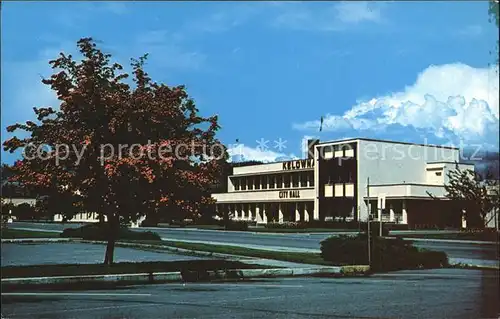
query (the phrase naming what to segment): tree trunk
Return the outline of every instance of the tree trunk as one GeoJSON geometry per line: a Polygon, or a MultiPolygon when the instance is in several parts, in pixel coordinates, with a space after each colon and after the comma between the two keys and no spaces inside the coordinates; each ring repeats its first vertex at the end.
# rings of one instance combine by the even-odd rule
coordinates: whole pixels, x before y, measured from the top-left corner
{"type": "Polygon", "coordinates": [[[104,262],[105,265],[112,265],[114,261],[114,252],[115,244],[117,237],[119,229],[119,223],[117,217],[112,216],[108,216],[108,237],[105,255],[104,262]]]}
{"type": "Polygon", "coordinates": [[[114,261],[114,255],[115,241],[114,237],[113,239],[109,238],[107,243],[105,255],[104,264],[107,265],[112,265],[114,261]]]}

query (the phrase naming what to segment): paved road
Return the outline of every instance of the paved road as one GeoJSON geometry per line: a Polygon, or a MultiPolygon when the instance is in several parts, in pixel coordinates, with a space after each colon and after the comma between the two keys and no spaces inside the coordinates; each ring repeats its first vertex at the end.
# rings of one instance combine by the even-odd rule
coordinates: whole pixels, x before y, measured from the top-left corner
{"type": "MultiPolygon", "coordinates": [[[[263,248],[285,250],[319,251],[321,241],[335,233],[287,234],[275,234],[248,232],[238,232],[207,230],[203,230],[184,228],[161,228],[150,227],[146,228],[137,228],[137,230],[150,230],[158,233],[163,239],[177,241],[191,241],[203,243],[211,243],[233,245],[245,246],[253,248],[263,248]]],[[[477,264],[484,264],[482,261],[486,260],[488,264],[498,264],[498,245],[486,244],[475,244],[454,242],[454,243],[431,241],[423,242],[419,241],[414,244],[419,247],[446,252],[449,257],[457,261],[477,261],[477,264]]],[[[26,222],[10,224],[10,227],[18,227],[49,230],[61,230],[68,227],[79,227],[79,224],[24,223],[26,222]]]]}
{"type": "Polygon", "coordinates": [[[51,291],[32,293],[2,294],[2,315],[6,318],[199,318],[421,318],[498,318],[498,277],[495,271],[486,272],[454,269],[442,269],[426,271],[407,271],[362,278],[296,278],[228,283],[198,283],[134,286],[113,290],[75,291],[51,291]]]}
{"type": "MultiPolygon", "coordinates": [[[[105,246],[96,244],[72,243],[31,244],[6,244],[1,243],[1,266],[8,266],[50,264],[69,264],[100,263],[104,260],[105,246]]],[[[158,261],[187,260],[204,259],[204,258],[176,254],[169,252],[161,252],[147,251],[130,248],[120,247],[115,247],[115,260],[119,262],[158,261]]]]}

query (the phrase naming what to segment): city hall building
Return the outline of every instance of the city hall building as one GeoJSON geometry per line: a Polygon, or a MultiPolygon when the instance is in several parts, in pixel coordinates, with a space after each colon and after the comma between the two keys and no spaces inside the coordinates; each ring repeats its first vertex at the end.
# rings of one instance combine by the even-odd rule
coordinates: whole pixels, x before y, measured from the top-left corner
{"type": "Polygon", "coordinates": [[[254,221],[258,224],[277,222],[322,220],[320,221],[336,220],[367,221],[370,212],[374,220],[415,225],[461,226],[461,216],[450,209],[449,201],[444,197],[448,171],[455,169],[458,165],[460,169],[475,169],[471,164],[457,164],[460,159],[460,150],[454,147],[418,144],[360,138],[327,142],[308,140],[308,153],[303,159],[247,166],[234,167],[232,175],[228,177],[228,188],[226,193],[217,193],[212,195],[217,203],[217,210],[219,217],[228,212],[233,219],[254,221]]]}

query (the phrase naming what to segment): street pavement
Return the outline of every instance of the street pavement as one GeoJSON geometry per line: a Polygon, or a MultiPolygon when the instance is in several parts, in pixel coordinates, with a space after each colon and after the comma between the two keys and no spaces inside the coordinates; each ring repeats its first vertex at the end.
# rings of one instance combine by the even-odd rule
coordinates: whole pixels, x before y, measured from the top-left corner
{"type": "Polygon", "coordinates": [[[111,290],[59,291],[2,293],[2,318],[10,318],[192,318],[409,318],[498,318],[498,273],[493,271],[449,269],[404,271],[359,278],[285,278],[268,280],[236,282],[169,284],[134,286],[111,290]]]}
{"type": "MultiPolygon", "coordinates": [[[[105,245],[96,244],[74,243],[28,244],[9,244],[1,243],[1,263],[2,267],[7,266],[33,265],[50,264],[73,264],[100,263],[104,260],[105,245]]],[[[115,262],[164,261],[206,259],[206,258],[175,254],[167,251],[159,252],[120,247],[115,247],[115,262]]]]}
{"type": "MultiPolygon", "coordinates": [[[[172,228],[142,227],[133,230],[146,231],[153,231],[159,234],[164,240],[193,242],[229,245],[235,245],[243,247],[273,250],[292,251],[302,251],[319,252],[321,240],[338,233],[334,232],[328,233],[315,233],[305,234],[299,233],[291,234],[287,233],[277,234],[251,232],[227,231],[207,230],[184,228],[172,228]]],[[[478,265],[498,265],[498,245],[461,242],[419,241],[414,241],[415,246],[433,250],[444,251],[453,262],[459,262],[470,263],[478,265]]],[[[20,228],[60,231],[69,227],[79,227],[81,224],[36,223],[16,222],[9,225],[10,228],[22,227],[20,228]]]]}

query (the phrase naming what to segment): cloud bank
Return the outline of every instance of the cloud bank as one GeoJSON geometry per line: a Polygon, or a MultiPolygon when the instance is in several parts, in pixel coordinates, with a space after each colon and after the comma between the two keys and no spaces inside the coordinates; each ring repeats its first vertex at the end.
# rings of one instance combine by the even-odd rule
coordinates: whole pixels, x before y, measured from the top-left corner
{"type": "MultiPolygon", "coordinates": [[[[476,68],[460,63],[441,65],[431,65],[419,74],[414,83],[397,92],[375,97],[365,101],[360,101],[342,114],[328,114],[324,119],[323,130],[334,132],[351,132],[376,134],[382,132],[386,133],[392,130],[401,132],[401,128],[422,132],[434,136],[442,141],[456,144],[460,141],[475,143],[484,143],[498,146],[499,114],[499,88],[498,67],[490,68],[476,68]]],[[[302,123],[294,124],[295,129],[317,131],[320,125],[319,120],[302,123]]]]}

